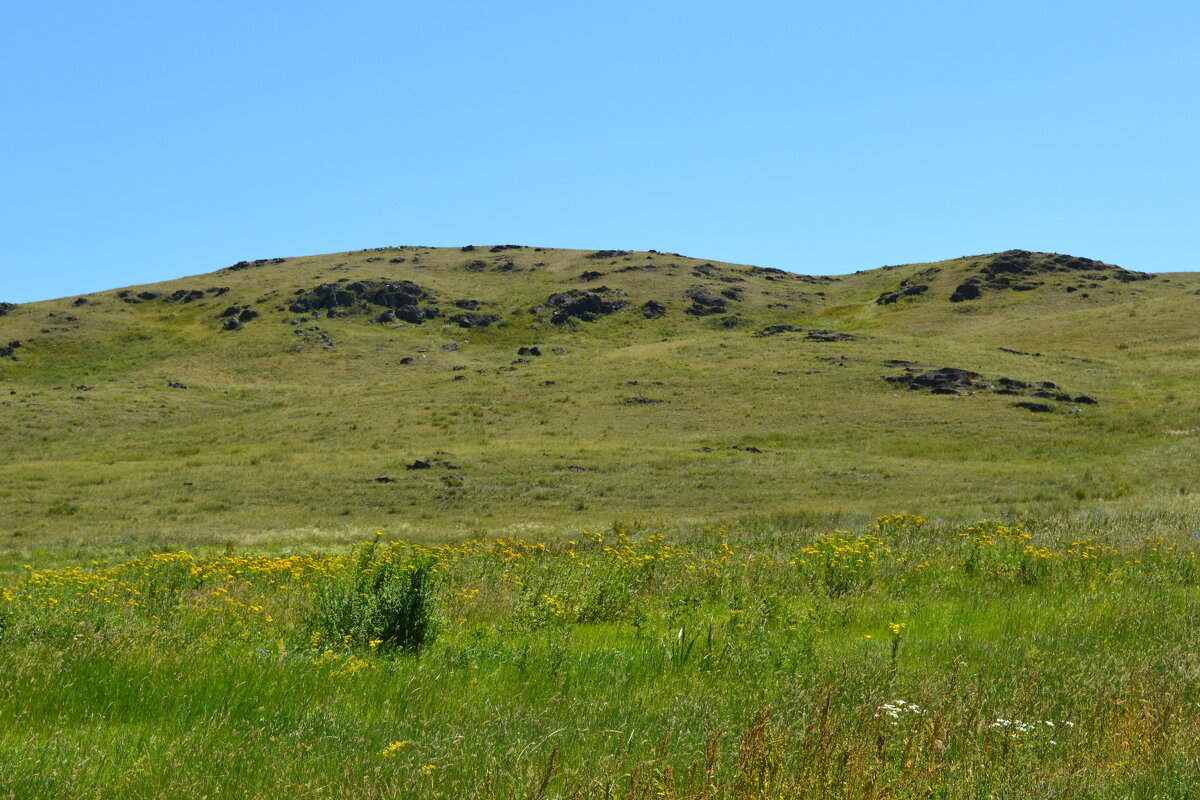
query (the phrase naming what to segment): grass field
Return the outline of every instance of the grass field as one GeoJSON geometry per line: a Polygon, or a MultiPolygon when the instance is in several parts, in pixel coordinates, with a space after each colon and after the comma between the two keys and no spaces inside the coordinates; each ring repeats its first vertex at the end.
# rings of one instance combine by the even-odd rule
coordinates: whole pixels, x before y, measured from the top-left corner
{"type": "Polygon", "coordinates": [[[766,798],[1193,798],[1200,781],[1197,462],[1200,454],[1200,351],[1195,336],[1200,274],[1144,275],[1080,258],[1015,252],[815,278],[671,254],[496,248],[395,248],[256,262],[165,283],[0,310],[0,798],[766,798]]]}
{"type": "Polygon", "coordinates": [[[1197,691],[1197,557],[1194,538],[1142,537],[1144,529],[1195,524],[1195,519],[1140,520],[1105,528],[932,523],[912,514],[881,518],[863,530],[782,536],[708,527],[675,538],[651,531],[607,530],[552,544],[510,538],[433,547],[405,544],[382,535],[349,549],[271,555],[159,553],[120,563],[27,571],[0,603],[0,797],[363,797],[980,798],[1006,796],[1093,798],[1186,798],[1200,785],[1200,695],[1197,691]]]}
{"type": "Polygon", "coordinates": [[[1196,509],[1193,463],[1200,457],[1200,353],[1193,330],[1200,276],[1184,273],[1139,280],[1106,265],[1069,273],[1035,253],[1025,291],[986,289],[976,301],[950,302],[956,286],[1006,262],[995,256],[878,269],[847,276],[811,278],[660,253],[596,253],[535,248],[406,248],[288,259],[149,286],[20,306],[0,319],[0,342],[20,341],[11,358],[0,358],[0,434],[6,457],[0,465],[0,560],[10,563],[72,555],[133,555],[143,548],[260,547],[353,540],[382,527],[408,539],[432,542],[507,534],[560,538],[585,527],[625,520],[650,525],[762,523],[782,514],[845,528],[900,509],[965,521],[985,516],[1088,519],[1153,510],[1182,514],[1196,509]],[[1095,406],[1048,401],[1052,413],[1031,413],[1014,405],[1028,399],[972,389],[940,396],[885,381],[905,372],[891,360],[911,361],[916,371],[948,366],[979,372],[986,380],[1051,381],[1071,396],[1091,395],[1095,406]],[[417,324],[375,321],[387,307],[363,300],[299,313],[289,307],[319,285],[343,286],[380,279],[418,283],[442,315],[417,324]],[[620,312],[554,322],[551,294],[603,288],[623,292],[620,312]],[[457,302],[498,319],[488,327],[461,328],[457,302]],[[228,307],[260,313],[236,331],[222,329],[228,307]],[[887,304],[878,300],[916,284],[928,290],[887,304]],[[854,336],[841,342],[812,340],[813,329],[854,336]],[[666,309],[651,319],[642,310],[651,300],[666,309]],[[431,469],[407,470],[419,459],[431,469]]]}

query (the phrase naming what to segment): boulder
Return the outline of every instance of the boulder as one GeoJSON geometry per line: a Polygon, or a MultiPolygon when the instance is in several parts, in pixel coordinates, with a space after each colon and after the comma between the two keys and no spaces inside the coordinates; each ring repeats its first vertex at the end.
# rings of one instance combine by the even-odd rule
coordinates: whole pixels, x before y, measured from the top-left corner
{"type": "Polygon", "coordinates": [[[848,333],[825,330],[809,330],[806,335],[806,339],[810,341],[828,342],[849,341],[856,339],[854,335],[848,333]]]}
{"type": "Polygon", "coordinates": [[[584,290],[571,290],[550,295],[544,304],[553,310],[551,321],[555,324],[562,324],[572,320],[587,322],[593,321],[601,316],[619,312],[629,307],[624,292],[603,286],[594,289],[584,290]]]}
{"type": "Polygon", "coordinates": [[[960,302],[978,299],[982,296],[982,292],[979,286],[973,282],[969,281],[959,285],[949,299],[952,302],[960,302]]]}
{"type": "Polygon", "coordinates": [[[666,306],[654,300],[649,300],[640,307],[644,318],[649,319],[655,319],[664,316],[668,310],[666,306]]]}
{"type": "Polygon", "coordinates": [[[692,300],[693,305],[686,309],[686,313],[696,316],[700,316],[724,313],[726,309],[726,299],[712,293],[706,286],[693,286],[684,293],[685,298],[692,300]]]}

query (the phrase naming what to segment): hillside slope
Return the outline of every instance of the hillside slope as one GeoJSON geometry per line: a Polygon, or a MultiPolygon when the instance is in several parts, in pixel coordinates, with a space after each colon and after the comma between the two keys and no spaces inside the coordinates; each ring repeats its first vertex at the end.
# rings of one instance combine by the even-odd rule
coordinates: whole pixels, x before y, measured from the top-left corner
{"type": "Polygon", "coordinates": [[[405,247],[240,263],[204,276],[0,309],[0,406],[2,547],[21,548],[45,541],[241,542],[266,538],[329,537],[379,528],[401,535],[458,535],[530,527],[553,533],[617,519],[652,522],[911,511],[948,516],[1103,513],[1111,509],[1195,509],[1193,464],[1200,453],[1200,344],[1196,332],[1200,274],[1151,276],[1084,259],[1019,251],[820,278],[659,253],[500,246],[468,248],[405,247]]]}

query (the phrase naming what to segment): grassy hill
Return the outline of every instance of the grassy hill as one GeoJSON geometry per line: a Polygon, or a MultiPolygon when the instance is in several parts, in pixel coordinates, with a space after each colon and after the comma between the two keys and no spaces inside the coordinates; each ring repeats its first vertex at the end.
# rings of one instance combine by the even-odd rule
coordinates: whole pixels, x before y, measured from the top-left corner
{"type": "Polygon", "coordinates": [[[951,519],[1041,517],[1088,519],[1137,512],[1191,513],[1197,508],[1193,466],[1200,454],[1200,345],[1195,332],[1200,274],[1146,275],[1088,259],[1017,251],[818,278],[656,252],[585,251],[499,246],[467,248],[402,247],[241,263],[206,275],[12,307],[1,317],[0,404],[2,547],[13,553],[52,544],[243,545],[352,538],[374,528],[415,539],[507,531],[553,535],[612,520],[675,525],[717,520],[778,526],[859,521],[902,510],[951,519]]]}
{"type": "Polygon", "coordinates": [[[643,798],[752,800],[1043,797],[1114,800],[1194,797],[1200,778],[1197,463],[1200,419],[1195,325],[1200,275],[1149,276],[1081,258],[1015,251],[821,278],[661,254],[498,248],[399,248],[243,263],[200,277],[0,309],[0,765],[0,797],[64,798],[643,798]]]}

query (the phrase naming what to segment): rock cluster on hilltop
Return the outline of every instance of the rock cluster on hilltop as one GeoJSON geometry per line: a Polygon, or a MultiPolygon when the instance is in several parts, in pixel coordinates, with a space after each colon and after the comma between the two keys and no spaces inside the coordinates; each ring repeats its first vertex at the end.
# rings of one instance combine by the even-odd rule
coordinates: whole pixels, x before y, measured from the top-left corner
{"type": "Polygon", "coordinates": [[[241,261],[226,268],[229,271],[238,271],[256,267],[261,267],[269,264],[274,265],[285,263],[288,260],[285,258],[275,258],[271,259],[259,259],[252,261],[241,261]]]}
{"type": "MultiPolygon", "coordinates": [[[[1152,279],[1154,275],[1127,270],[1120,267],[1091,259],[1067,255],[1035,253],[1022,250],[1011,250],[999,254],[986,262],[973,262],[969,265],[976,273],[957,286],[949,298],[952,303],[978,299],[987,291],[1029,291],[1044,285],[1046,277],[1052,276],[1077,278],[1081,281],[1096,282],[1114,280],[1125,283],[1152,279]]],[[[1084,286],[1070,285],[1067,291],[1073,291],[1084,286]]]]}

